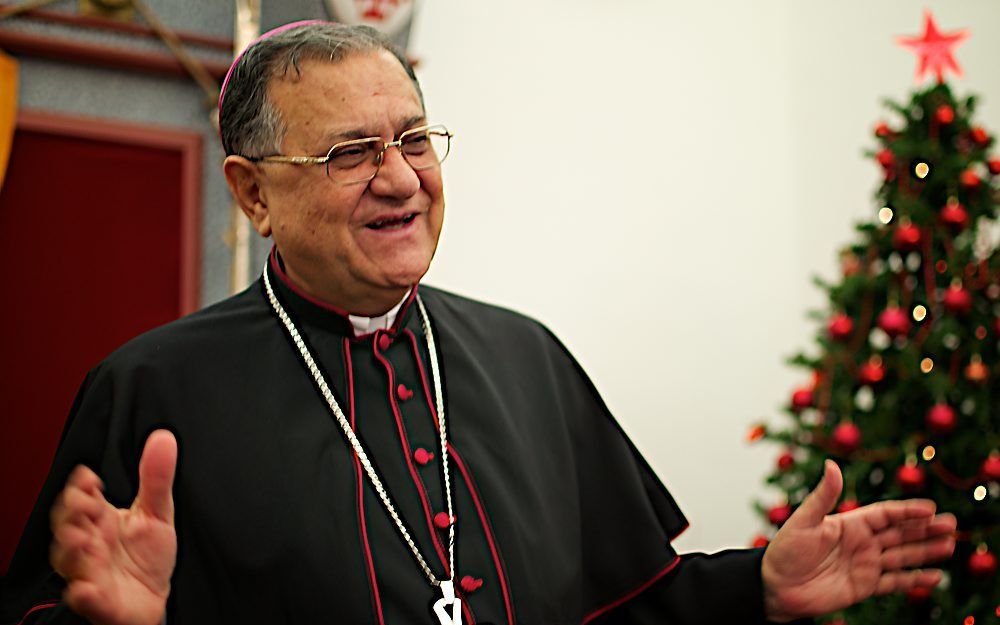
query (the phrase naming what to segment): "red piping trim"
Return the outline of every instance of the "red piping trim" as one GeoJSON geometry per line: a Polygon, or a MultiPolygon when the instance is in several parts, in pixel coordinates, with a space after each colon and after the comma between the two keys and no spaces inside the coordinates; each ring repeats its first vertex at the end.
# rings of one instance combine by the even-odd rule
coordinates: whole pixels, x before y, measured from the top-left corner
{"type": "Polygon", "coordinates": [[[395,318],[393,325],[389,330],[393,333],[397,333],[401,327],[405,314],[409,307],[415,299],[419,288],[419,284],[417,284],[412,287],[408,296],[401,306],[395,318]]]}
{"type": "MultiPolygon", "coordinates": [[[[433,544],[448,578],[453,576],[449,568],[448,560],[438,533],[432,519],[429,498],[422,480],[413,464],[412,452],[402,421],[393,391],[395,384],[394,370],[377,348],[377,341],[372,340],[373,355],[382,363],[386,370],[388,378],[388,396],[390,404],[396,423],[403,454],[413,482],[416,487],[422,506],[426,522],[433,544]]],[[[462,601],[461,606],[468,622],[473,625],[475,621],[467,601],[458,588],[455,590],[462,601]]]]}
{"type": "Polygon", "coordinates": [[[507,616],[508,625],[514,625],[512,608],[507,583],[506,577],[494,539],[493,534],[473,481],[465,464],[452,444],[448,442],[448,449],[461,473],[472,498],[489,545],[495,569],[500,582],[507,616]]]}
{"type": "Polygon", "coordinates": [[[674,560],[656,574],[650,579],[624,596],[590,613],[581,621],[581,625],[585,625],[594,619],[634,598],[652,585],[675,568],[681,560],[680,556],[675,556],[674,560]]]}
{"type": "Polygon", "coordinates": [[[348,313],[345,311],[319,299],[307,293],[291,279],[280,265],[278,261],[276,246],[273,246],[270,255],[270,264],[273,270],[276,274],[291,290],[304,299],[317,306],[341,316],[349,323],[348,313]]]}
{"type": "Polygon", "coordinates": [[[686,522],[682,527],[677,530],[674,534],[669,536],[669,539],[672,541],[679,537],[681,535],[690,527],[690,523],[686,522]]]}
{"type": "MultiPolygon", "coordinates": [[[[489,521],[470,472],[452,443],[448,443],[448,450],[453,457],[470,493],[490,549],[496,574],[500,582],[507,618],[508,625],[514,625],[513,613],[506,575],[489,521]]],[[[417,363],[425,398],[430,412],[435,429],[439,430],[436,409],[432,402],[426,374],[417,346],[415,335],[407,328],[403,332],[409,340],[417,363]]]]}
{"type": "Polygon", "coordinates": [[[419,285],[415,285],[409,292],[406,298],[402,303],[394,319],[392,327],[384,330],[376,330],[372,332],[354,336],[355,341],[364,341],[374,336],[379,331],[393,335],[398,332],[408,308],[415,299],[419,285]]]}
{"type": "Polygon", "coordinates": [[[54,602],[39,604],[34,606],[26,612],[17,625],[22,625],[30,615],[40,610],[53,608],[60,603],[56,600],[51,600],[54,602]]]}
{"type": "MultiPolygon", "coordinates": [[[[273,245],[269,257],[269,262],[276,275],[296,294],[311,303],[323,309],[334,313],[343,318],[353,330],[353,325],[349,318],[350,313],[345,310],[332,305],[307,293],[289,277],[278,261],[277,247],[273,245]]],[[[409,294],[397,313],[393,326],[389,331],[394,333],[398,331],[405,314],[416,296],[419,285],[414,285],[409,294]]],[[[373,332],[362,335],[354,336],[355,340],[364,340],[375,334],[373,332]]]]}
{"type": "Polygon", "coordinates": [[[401,417],[392,395],[392,389],[394,385],[394,373],[386,359],[374,349],[375,356],[383,365],[387,372],[389,380],[389,401],[396,423],[403,454],[413,482],[418,491],[424,513],[426,523],[434,545],[445,571],[445,576],[450,575],[448,568],[448,561],[433,523],[430,506],[424,485],[413,465],[409,443],[401,422],[401,417]]]}
{"type": "MultiPolygon", "coordinates": [[[[356,453],[352,451],[352,458],[355,466],[358,500],[358,516],[365,556],[367,573],[369,581],[371,596],[379,625],[384,625],[384,620],[373,560],[367,533],[363,495],[363,480],[361,464],[356,453]]],[[[354,386],[352,361],[350,353],[350,339],[344,338],[344,352],[348,378],[348,388],[350,419],[351,427],[356,433],[354,386]]]]}

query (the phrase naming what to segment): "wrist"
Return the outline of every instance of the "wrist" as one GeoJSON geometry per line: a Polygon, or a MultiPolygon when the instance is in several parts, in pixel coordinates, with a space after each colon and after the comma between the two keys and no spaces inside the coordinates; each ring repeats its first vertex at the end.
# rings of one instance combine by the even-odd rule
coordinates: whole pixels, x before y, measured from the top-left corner
{"type": "Polygon", "coordinates": [[[761,575],[763,590],[764,616],[769,622],[780,623],[787,623],[795,620],[797,616],[790,613],[786,608],[780,592],[781,585],[777,575],[769,563],[768,554],[766,550],[761,562],[761,575]]]}

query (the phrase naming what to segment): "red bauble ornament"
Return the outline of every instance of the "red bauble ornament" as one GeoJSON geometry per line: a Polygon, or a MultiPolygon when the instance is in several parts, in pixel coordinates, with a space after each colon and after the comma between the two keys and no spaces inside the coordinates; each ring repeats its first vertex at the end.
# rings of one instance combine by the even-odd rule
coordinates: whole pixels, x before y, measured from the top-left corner
{"type": "Polygon", "coordinates": [[[880,122],[875,126],[874,133],[878,138],[885,138],[889,137],[893,134],[891,128],[884,122],[880,122]]]}
{"type": "Polygon", "coordinates": [[[900,251],[914,251],[919,249],[922,241],[922,234],[920,228],[909,222],[901,222],[895,229],[893,233],[893,246],[900,251]]]}
{"type": "Polygon", "coordinates": [[[814,369],[812,373],[811,389],[816,390],[823,382],[824,378],[822,370],[818,369],[814,369]]]}
{"type": "Polygon", "coordinates": [[[804,409],[812,407],[814,405],[815,397],[812,389],[797,389],[793,394],[791,402],[793,410],[800,411],[804,409]]]}
{"type": "Polygon", "coordinates": [[[784,471],[790,469],[795,463],[794,455],[790,452],[786,451],[779,456],[776,462],[777,467],[780,471],[784,471]]]}
{"type": "Polygon", "coordinates": [[[983,383],[988,379],[989,375],[988,367],[976,356],[974,356],[970,363],[966,367],[964,372],[967,379],[972,382],[977,383],[983,383]]]}
{"type": "Polygon", "coordinates": [[[958,202],[948,202],[941,210],[939,214],[940,218],[943,223],[954,231],[958,231],[962,230],[968,225],[969,219],[967,210],[958,202]]]}
{"type": "Polygon", "coordinates": [[[946,125],[951,124],[955,118],[955,111],[950,105],[944,104],[941,105],[935,110],[934,117],[938,123],[946,125]]]}
{"type": "Polygon", "coordinates": [[[776,526],[780,526],[789,519],[792,513],[792,506],[788,503],[781,505],[777,505],[769,509],[767,513],[769,521],[776,526]]]}
{"type": "Polygon", "coordinates": [[[877,325],[891,337],[905,336],[909,332],[911,325],[907,313],[897,306],[889,306],[878,316],[877,325]]]}
{"type": "Polygon", "coordinates": [[[966,170],[960,173],[959,180],[960,184],[967,189],[974,190],[978,188],[981,183],[981,180],[976,172],[972,170],[966,170]]]}
{"type": "Polygon", "coordinates": [[[931,598],[933,589],[931,587],[923,586],[916,586],[907,591],[907,598],[912,603],[921,603],[925,602],[931,598]]]}
{"type": "Polygon", "coordinates": [[[851,499],[846,499],[837,506],[836,511],[839,513],[843,513],[855,510],[861,507],[858,501],[851,499]]]}
{"type": "Polygon", "coordinates": [[[896,477],[897,482],[904,492],[911,493],[918,492],[924,488],[926,478],[925,471],[920,466],[907,464],[902,466],[897,470],[896,477]]]}
{"type": "Polygon", "coordinates": [[[860,447],[862,440],[862,436],[860,428],[852,422],[846,421],[837,425],[834,429],[831,436],[832,443],[836,450],[843,454],[849,454],[856,450],[860,447]]]}
{"type": "Polygon", "coordinates": [[[986,131],[980,126],[975,126],[970,133],[970,137],[974,143],[981,147],[986,147],[990,140],[990,138],[986,131]]]}
{"type": "Polygon", "coordinates": [[[996,555],[991,552],[984,546],[980,546],[969,558],[967,565],[968,570],[973,576],[980,577],[989,577],[996,573],[998,564],[996,555]]]}
{"type": "Polygon", "coordinates": [[[876,154],[876,159],[883,168],[888,169],[894,166],[896,161],[893,152],[888,149],[883,149],[876,154]]]}
{"type": "Polygon", "coordinates": [[[988,160],[988,168],[991,174],[996,175],[1000,174],[1000,159],[996,158],[988,160]]]}
{"type": "Polygon", "coordinates": [[[853,331],[854,327],[854,322],[850,317],[841,313],[837,313],[830,317],[828,324],[828,332],[831,338],[836,341],[844,341],[848,339],[853,331]]]}
{"type": "Polygon", "coordinates": [[[972,310],[973,301],[971,293],[959,285],[955,285],[948,288],[945,292],[943,298],[943,302],[946,309],[953,314],[958,315],[966,315],[972,310]]]}
{"type": "Polygon", "coordinates": [[[991,481],[1000,481],[1000,454],[996,453],[993,453],[985,459],[980,468],[980,475],[984,480],[991,481]]]}
{"type": "Polygon", "coordinates": [[[926,416],[926,423],[929,429],[938,434],[947,434],[955,429],[957,422],[957,418],[955,410],[946,403],[938,403],[931,407],[926,416]]]}
{"type": "Polygon", "coordinates": [[[883,381],[886,373],[886,369],[881,360],[874,358],[860,365],[858,372],[858,378],[860,383],[864,385],[877,385],[883,381]]]}
{"type": "Polygon", "coordinates": [[[753,540],[751,544],[752,548],[758,548],[765,547],[770,543],[769,539],[765,536],[761,535],[757,535],[753,540]]]}

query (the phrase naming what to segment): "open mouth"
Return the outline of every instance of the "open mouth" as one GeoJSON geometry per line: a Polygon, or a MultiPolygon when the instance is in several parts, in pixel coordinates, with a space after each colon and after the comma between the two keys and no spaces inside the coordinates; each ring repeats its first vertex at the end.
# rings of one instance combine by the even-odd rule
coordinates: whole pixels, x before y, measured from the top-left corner
{"type": "Polygon", "coordinates": [[[375,230],[392,230],[402,228],[411,223],[416,218],[417,214],[416,212],[396,218],[378,220],[365,225],[367,228],[375,230]]]}

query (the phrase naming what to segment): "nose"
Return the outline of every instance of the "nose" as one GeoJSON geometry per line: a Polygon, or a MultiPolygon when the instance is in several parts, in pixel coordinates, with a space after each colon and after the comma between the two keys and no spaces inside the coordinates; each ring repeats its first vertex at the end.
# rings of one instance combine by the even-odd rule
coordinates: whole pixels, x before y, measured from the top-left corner
{"type": "Polygon", "coordinates": [[[397,146],[387,148],[383,154],[381,166],[376,175],[371,181],[369,187],[371,191],[377,195],[400,199],[406,199],[417,193],[421,184],[420,179],[417,173],[404,158],[397,146]]]}

